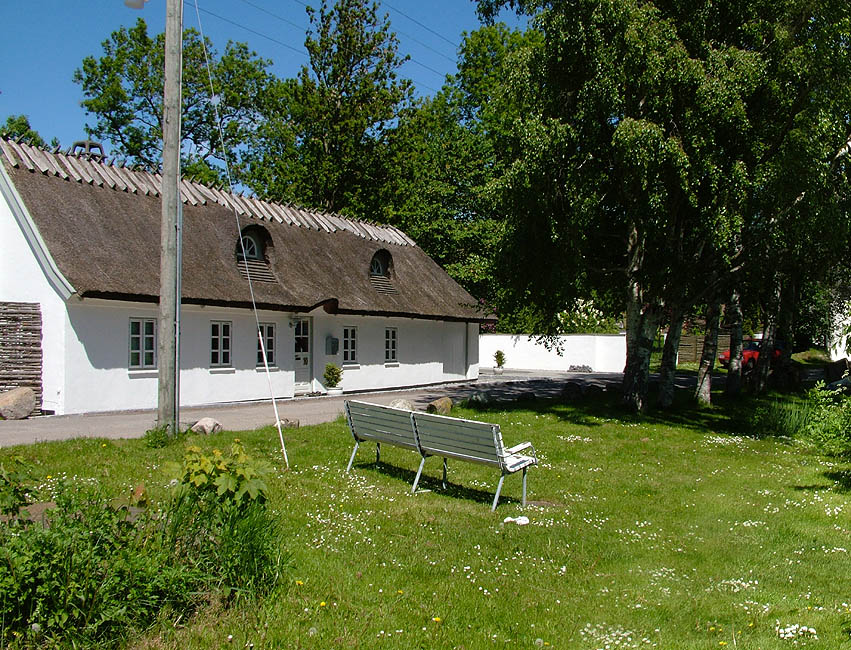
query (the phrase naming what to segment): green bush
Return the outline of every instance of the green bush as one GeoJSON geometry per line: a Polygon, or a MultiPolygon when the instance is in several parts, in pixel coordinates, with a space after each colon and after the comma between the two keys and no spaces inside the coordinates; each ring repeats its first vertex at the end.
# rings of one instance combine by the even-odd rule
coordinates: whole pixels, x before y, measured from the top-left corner
{"type": "Polygon", "coordinates": [[[826,389],[822,381],[807,392],[807,402],[810,408],[809,418],[802,436],[816,445],[823,453],[836,456],[851,456],[851,396],[843,395],[839,392],[826,389]]]}
{"type": "Polygon", "coordinates": [[[778,436],[792,438],[800,436],[805,430],[810,417],[811,407],[808,402],[792,402],[784,400],[775,400],[769,404],[756,409],[751,420],[752,431],[755,437],[778,436]]]}
{"type": "Polygon", "coordinates": [[[334,364],[330,363],[326,365],[323,376],[324,381],[327,388],[333,388],[337,387],[342,379],[342,372],[341,368],[334,364]]]}
{"type": "Polygon", "coordinates": [[[27,505],[26,490],[24,483],[26,479],[24,471],[25,463],[22,458],[14,456],[8,462],[8,466],[0,462],[0,515],[16,518],[21,508],[27,505]]]}
{"type": "Polygon", "coordinates": [[[166,609],[184,611],[191,608],[198,576],[182,565],[163,562],[169,551],[157,543],[153,522],[146,517],[132,523],[127,509],[115,509],[100,491],[90,488],[75,490],[62,485],[55,496],[56,508],[46,512],[46,524],[36,523],[14,526],[0,526],[0,638],[4,646],[12,641],[28,645],[66,645],[106,647],[118,644],[130,628],[148,626],[166,609]]]}
{"type": "MultiPolygon", "coordinates": [[[[131,629],[145,628],[160,618],[187,616],[214,591],[227,602],[239,597],[254,597],[275,586],[286,560],[279,549],[277,527],[266,510],[266,487],[261,476],[264,468],[249,457],[237,440],[227,455],[215,449],[209,456],[196,447],[188,448],[175,489],[159,513],[117,507],[96,487],[59,485],[53,497],[57,507],[46,511],[44,524],[10,519],[0,524],[0,648],[15,646],[109,647],[122,644],[131,629]]],[[[4,485],[13,483],[12,474],[3,469],[4,485]]],[[[21,501],[16,490],[10,503],[21,501]]]]}

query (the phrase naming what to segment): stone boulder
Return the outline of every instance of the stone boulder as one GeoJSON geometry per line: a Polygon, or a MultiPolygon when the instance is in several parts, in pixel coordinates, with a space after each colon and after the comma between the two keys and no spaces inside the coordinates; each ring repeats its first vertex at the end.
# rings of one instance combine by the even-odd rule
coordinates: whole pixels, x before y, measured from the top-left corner
{"type": "Polygon", "coordinates": [[[32,388],[26,387],[20,387],[0,394],[0,419],[11,420],[18,420],[27,418],[36,409],[36,395],[32,388]]]}
{"type": "Polygon", "coordinates": [[[467,401],[468,405],[472,406],[476,406],[483,407],[490,405],[493,400],[487,392],[483,391],[476,391],[469,397],[467,401]]]}
{"type": "Polygon", "coordinates": [[[414,404],[410,400],[402,398],[396,398],[389,403],[389,407],[394,408],[412,411],[415,410],[414,404]]]}
{"type": "Polygon", "coordinates": [[[450,412],[453,405],[451,398],[447,397],[442,397],[429,403],[426,409],[428,413],[434,413],[444,415],[448,415],[450,412]]]}
{"type": "Polygon", "coordinates": [[[204,435],[210,435],[218,433],[222,430],[222,426],[220,422],[210,417],[206,417],[197,421],[190,429],[192,432],[204,435]]]}

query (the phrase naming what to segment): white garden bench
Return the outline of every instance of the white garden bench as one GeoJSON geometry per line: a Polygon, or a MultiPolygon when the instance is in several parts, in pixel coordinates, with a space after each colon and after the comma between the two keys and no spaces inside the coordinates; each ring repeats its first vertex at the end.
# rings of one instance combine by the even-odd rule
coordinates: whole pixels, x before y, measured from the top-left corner
{"type": "Polygon", "coordinates": [[[356,401],[346,401],[345,408],[348,422],[355,441],[355,446],[346,471],[350,470],[360,442],[375,441],[377,445],[376,463],[380,457],[380,446],[382,442],[418,451],[422,457],[412,489],[415,494],[427,457],[433,456],[443,457],[443,486],[446,488],[447,460],[451,458],[497,467],[501,473],[491,511],[496,508],[506,475],[522,471],[522,506],[526,504],[526,474],[529,467],[537,464],[537,457],[532,443],[525,442],[510,448],[504,447],[499,425],[388,407],[356,401]],[[519,452],[531,450],[524,455],[519,452]]]}

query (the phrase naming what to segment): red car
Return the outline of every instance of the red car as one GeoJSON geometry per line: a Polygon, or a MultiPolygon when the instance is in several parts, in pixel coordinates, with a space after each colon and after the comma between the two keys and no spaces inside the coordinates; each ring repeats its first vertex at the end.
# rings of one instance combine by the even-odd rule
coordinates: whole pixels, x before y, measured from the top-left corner
{"type": "MultiPolygon", "coordinates": [[[[754,340],[748,340],[743,342],[742,363],[742,369],[745,373],[749,372],[755,368],[759,357],[761,342],[754,340]]],[[[730,361],[730,350],[728,349],[721,353],[718,358],[719,362],[724,368],[728,368],[730,361]]],[[[773,352],[773,360],[779,358],[782,353],[782,346],[776,345],[773,352]]]]}

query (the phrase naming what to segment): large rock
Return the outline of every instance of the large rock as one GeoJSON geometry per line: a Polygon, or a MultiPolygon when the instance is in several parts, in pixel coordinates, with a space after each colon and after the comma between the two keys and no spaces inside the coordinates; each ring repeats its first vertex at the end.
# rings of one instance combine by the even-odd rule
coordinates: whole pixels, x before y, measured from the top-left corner
{"type": "Polygon", "coordinates": [[[210,417],[206,417],[197,421],[190,429],[192,432],[204,435],[209,435],[219,433],[222,429],[221,423],[210,417]]]}
{"type": "Polygon", "coordinates": [[[468,398],[467,402],[468,406],[485,407],[491,404],[492,400],[491,396],[487,392],[483,391],[476,391],[468,398]]]}
{"type": "Polygon", "coordinates": [[[389,403],[389,407],[394,408],[412,411],[415,410],[414,404],[410,400],[402,398],[396,398],[389,403]]]}
{"type": "Polygon", "coordinates": [[[18,420],[27,418],[36,408],[36,395],[32,388],[26,387],[20,387],[0,394],[0,419],[11,420],[18,420]]]}
{"type": "Polygon", "coordinates": [[[451,398],[447,397],[442,397],[429,403],[426,409],[428,413],[435,413],[443,415],[448,415],[450,412],[453,405],[451,398]]]}

